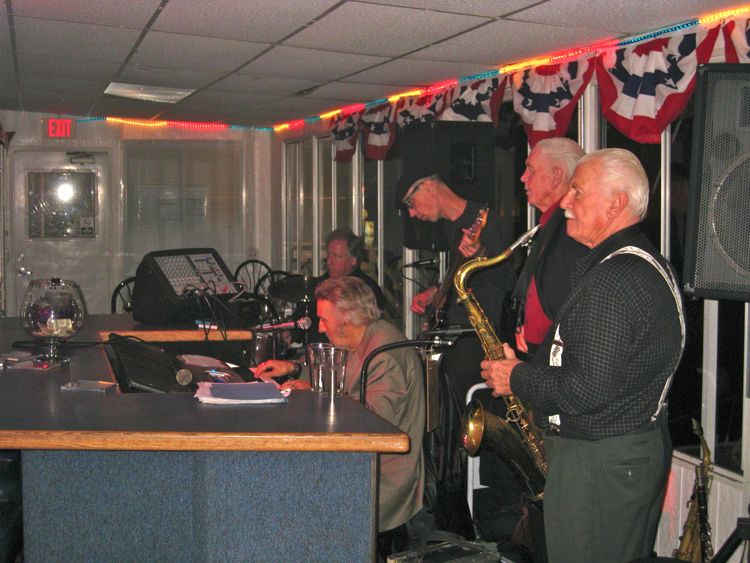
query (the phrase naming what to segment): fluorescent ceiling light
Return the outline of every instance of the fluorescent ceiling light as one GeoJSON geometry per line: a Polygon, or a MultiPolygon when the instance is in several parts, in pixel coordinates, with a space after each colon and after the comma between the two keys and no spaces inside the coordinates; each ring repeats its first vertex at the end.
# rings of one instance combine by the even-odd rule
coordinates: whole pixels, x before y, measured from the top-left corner
{"type": "Polygon", "coordinates": [[[145,85],[123,83],[111,82],[103,93],[114,96],[139,100],[174,104],[182,100],[194,92],[194,89],[175,88],[145,85]]]}

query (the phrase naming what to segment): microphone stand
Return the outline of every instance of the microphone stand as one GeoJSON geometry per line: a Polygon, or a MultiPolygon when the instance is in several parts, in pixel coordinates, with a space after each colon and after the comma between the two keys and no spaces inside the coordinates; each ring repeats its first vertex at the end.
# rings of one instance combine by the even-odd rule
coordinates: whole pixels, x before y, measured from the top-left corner
{"type": "Polygon", "coordinates": [[[456,339],[455,336],[446,339],[442,339],[439,334],[440,331],[432,331],[429,333],[435,336],[431,339],[423,339],[399,341],[387,344],[374,349],[367,355],[363,363],[360,374],[360,401],[362,405],[366,404],[365,398],[367,378],[367,371],[370,363],[375,356],[382,352],[395,349],[407,347],[413,347],[417,348],[424,347],[448,347],[453,345],[456,339]]]}

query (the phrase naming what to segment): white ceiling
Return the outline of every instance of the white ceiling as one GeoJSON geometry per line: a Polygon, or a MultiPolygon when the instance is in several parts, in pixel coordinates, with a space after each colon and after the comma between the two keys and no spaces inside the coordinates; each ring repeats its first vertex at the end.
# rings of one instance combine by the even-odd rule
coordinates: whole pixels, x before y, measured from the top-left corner
{"type": "Polygon", "coordinates": [[[104,116],[219,121],[231,124],[261,126],[312,116],[356,102],[365,102],[420,86],[477,73],[509,63],[607,39],[635,35],[744,3],[740,0],[660,0],[648,3],[629,0],[110,0],[6,0],[0,4],[0,109],[35,111],[82,116],[104,116]],[[104,88],[112,81],[196,89],[195,93],[176,105],[142,102],[103,95],[104,88]]]}

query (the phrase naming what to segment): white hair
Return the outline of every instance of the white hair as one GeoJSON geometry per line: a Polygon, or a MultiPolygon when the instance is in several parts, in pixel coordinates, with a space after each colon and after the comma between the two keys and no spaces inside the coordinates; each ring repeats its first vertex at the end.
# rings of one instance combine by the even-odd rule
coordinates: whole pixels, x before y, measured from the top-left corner
{"type": "Polygon", "coordinates": [[[628,197],[628,207],[632,215],[637,217],[642,221],[645,216],[648,208],[649,192],[649,182],[644,169],[637,157],[628,150],[615,148],[596,150],[580,159],[579,164],[590,161],[595,161],[600,164],[601,183],[612,194],[619,191],[625,192],[628,197]]]}
{"type": "Polygon", "coordinates": [[[585,154],[582,148],[573,140],[563,137],[557,137],[540,140],[536,143],[532,150],[539,150],[549,162],[561,166],[565,175],[563,179],[564,183],[568,183],[578,162],[585,154]]]}

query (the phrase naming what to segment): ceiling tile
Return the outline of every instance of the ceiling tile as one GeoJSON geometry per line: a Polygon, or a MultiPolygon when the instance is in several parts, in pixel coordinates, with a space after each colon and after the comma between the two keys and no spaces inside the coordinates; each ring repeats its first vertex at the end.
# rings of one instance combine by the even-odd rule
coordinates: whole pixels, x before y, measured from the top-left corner
{"type": "Polygon", "coordinates": [[[117,82],[179,88],[199,89],[219,79],[223,74],[216,72],[200,72],[182,69],[164,68],[158,68],[129,64],[123,70],[119,76],[117,82]]]}
{"type": "Polygon", "coordinates": [[[88,2],[81,0],[62,2],[48,1],[23,1],[13,0],[13,16],[22,16],[64,21],[124,27],[139,28],[145,26],[159,5],[161,0],[97,0],[93,2],[88,2]]]}
{"type": "Polygon", "coordinates": [[[310,98],[323,98],[345,100],[349,102],[369,101],[382,98],[397,93],[399,87],[394,85],[372,84],[345,82],[334,82],[321,86],[306,97],[310,98]]]}
{"type": "Polygon", "coordinates": [[[38,111],[47,113],[67,115],[85,115],[88,109],[91,100],[87,96],[82,97],[80,93],[70,92],[54,92],[27,90],[21,92],[21,100],[25,111],[38,111]]]}
{"type": "Polygon", "coordinates": [[[513,19],[563,26],[567,25],[582,28],[588,27],[592,29],[632,34],[642,33],[680,22],[725,8],[735,7],[742,4],[734,0],[661,0],[657,2],[639,2],[637,8],[630,2],[587,2],[585,8],[581,10],[581,0],[549,0],[549,1],[514,14],[513,19]]]}
{"type": "Polygon", "coordinates": [[[172,106],[164,110],[160,115],[160,119],[175,120],[200,121],[217,121],[224,122],[228,124],[234,124],[233,116],[236,112],[236,109],[227,110],[224,108],[218,108],[214,105],[192,104],[172,106]]]}
{"type": "Polygon", "coordinates": [[[83,60],[118,62],[125,58],[139,37],[139,30],[87,24],[63,22],[19,17],[14,18],[16,34],[16,43],[19,54],[41,55],[83,60]]]}
{"type": "Polygon", "coordinates": [[[453,0],[367,0],[371,3],[405,7],[459,14],[492,17],[500,17],[512,13],[521,8],[539,3],[539,0],[503,0],[499,2],[495,0],[464,0],[460,2],[453,0]]]}
{"type": "Polygon", "coordinates": [[[22,107],[19,100],[17,96],[11,95],[6,96],[3,92],[0,92],[0,106],[5,110],[12,110],[21,111],[22,107]]]}
{"type": "Polygon", "coordinates": [[[48,77],[66,77],[93,80],[104,80],[111,81],[116,75],[121,63],[113,62],[106,62],[25,54],[19,54],[19,68],[22,74],[46,75],[48,77]]]}
{"type": "Polygon", "coordinates": [[[168,104],[115,97],[106,95],[103,95],[94,101],[92,112],[95,115],[103,116],[116,115],[139,116],[142,118],[147,119],[158,114],[171,105],[168,104]]]}
{"type": "Polygon", "coordinates": [[[6,18],[0,18],[0,71],[9,71],[14,69],[9,30],[7,20],[6,18]]]}
{"type": "Polygon", "coordinates": [[[423,10],[354,2],[350,2],[341,6],[285,42],[288,45],[352,53],[387,56],[395,56],[406,53],[430,43],[438,41],[489,21],[487,18],[457,15],[423,10]]]}
{"type": "Polygon", "coordinates": [[[41,92],[46,91],[57,93],[77,93],[82,97],[91,97],[99,95],[103,92],[109,82],[101,81],[82,80],[66,77],[58,77],[53,81],[49,81],[48,76],[25,73],[21,75],[20,86],[21,90],[32,90],[41,92]]]}
{"type": "Polygon", "coordinates": [[[224,0],[220,2],[216,0],[180,0],[168,3],[152,27],[153,30],[209,37],[258,42],[277,42],[317,17],[337,3],[338,0],[274,0],[224,0]]]}
{"type": "Polygon", "coordinates": [[[290,78],[264,77],[235,73],[221,80],[209,88],[211,90],[221,90],[231,92],[245,92],[251,94],[259,94],[290,95],[317,85],[313,81],[290,78]]]}
{"type": "Polygon", "coordinates": [[[199,104],[206,104],[224,106],[242,107],[247,105],[251,105],[276,99],[276,96],[266,95],[254,95],[245,93],[220,91],[216,90],[203,90],[193,94],[186,99],[184,103],[199,104]]]}
{"type": "Polygon", "coordinates": [[[242,65],[268,47],[266,44],[244,42],[222,39],[217,39],[158,32],[149,32],[146,36],[129,62],[145,66],[214,72],[229,71],[242,65]]]}
{"type": "Polygon", "coordinates": [[[490,70],[494,67],[460,63],[407,59],[398,59],[370,70],[347,77],[347,81],[360,83],[390,83],[406,87],[420,87],[432,83],[475,74],[490,70]]]}
{"type": "Polygon", "coordinates": [[[327,82],[346,75],[357,72],[374,65],[387,61],[388,58],[320,51],[308,49],[280,46],[272,49],[242,69],[240,73],[261,76],[275,76],[311,80],[318,83],[327,82]]]}
{"type": "Polygon", "coordinates": [[[419,59],[454,61],[468,63],[474,62],[492,66],[514,62],[529,57],[528,44],[534,44],[536,54],[544,54],[553,51],[582,45],[604,38],[599,32],[580,28],[556,27],[502,20],[491,23],[484,27],[411,54],[408,58],[419,59]]]}
{"type": "Polygon", "coordinates": [[[275,123],[299,119],[319,115],[331,109],[335,109],[342,106],[342,101],[335,99],[322,100],[320,99],[296,98],[287,98],[278,99],[270,103],[260,105],[252,111],[258,115],[263,115],[265,119],[271,123],[275,123]]]}
{"type": "Polygon", "coordinates": [[[7,99],[16,97],[16,81],[15,74],[11,72],[4,72],[0,71],[0,98],[7,99]]]}

